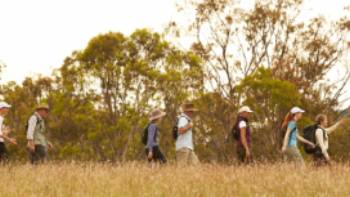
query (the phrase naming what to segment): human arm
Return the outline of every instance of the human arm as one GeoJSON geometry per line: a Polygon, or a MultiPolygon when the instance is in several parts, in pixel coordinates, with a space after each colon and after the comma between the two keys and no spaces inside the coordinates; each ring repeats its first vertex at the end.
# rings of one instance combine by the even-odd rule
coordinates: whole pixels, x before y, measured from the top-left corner
{"type": "Polygon", "coordinates": [[[301,143],[307,144],[313,147],[315,147],[315,144],[307,140],[306,139],[299,135],[299,133],[297,133],[297,137],[298,141],[303,142],[301,143]]]}
{"type": "Polygon", "coordinates": [[[5,140],[11,143],[12,144],[17,145],[17,142],[15,138],[11,138],[7,135],[11,132],[11,129],[9,127],[5,127],[2,131],[3,134],[1,135],[0,136],[5,140]]]}
{"type": "Polygon", "coordinates": [[[189,131],[189,130],[193,128],[193,123],[189,120],[184,117],[180,117],[178,125],[178,131],[180,135],[184,134],[189,131]]]}
{"type": "Polygon", "coordinates": [[[283,142],[282,148],[282,152],[285,152],[287,148],[288,143],[291,131],[293,130],[289,128],[288,127],[284,137],[283,142]]]}
{"type": "Polygon", "coordinates": [[[246,154],[246,158],[249,158],[251,155],[250,148],[249,148],[246,136],[246,127],[242,127],[244,128],[240,128],[240,130],[241,142],[245,150],[246,154]]]}
{"type": "Polygon", "coordinates": [[[34,140],[33,142],[34,138],[34,133],[37,122],[37,118],[36,116],[32,116],[29,120],[28,122],[27,137],[27,142],[28,140],[27,146],[29,150],[34,151],[35,147],[34,140]]]}
{"type": "Polygon", "coordinates": [[[342,119],[332,126],[330,127],[325,129],[328,135],[329,134],[330,134],[334,131],[344,122],[344,118],[342,118],[342,119]]]}

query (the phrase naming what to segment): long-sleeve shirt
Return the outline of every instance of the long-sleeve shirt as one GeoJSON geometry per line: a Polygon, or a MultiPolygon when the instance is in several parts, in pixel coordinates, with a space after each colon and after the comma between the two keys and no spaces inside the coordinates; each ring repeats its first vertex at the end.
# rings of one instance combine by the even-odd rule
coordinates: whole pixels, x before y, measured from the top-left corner
{"type": "Polygon", "coordinates": [[[157,125],[153,123],[151,123],[148,128],[148,138],[146,148],[149,148],[147,149],[152,150],[153,147],[158,146],[158,132],[157,125]]]}
{"type": "Polygon", "coordinates": [[[324,129],[324,131],[320,128],[319,127],[316,131],[316,144],[320,147],[322,152],[325,157],[328,157],[328,150],[329,144],[328,135],[333,132],[333,131],[337,129],[337,128],[340,124],[340,122],[337,123],[331,127],[327,128],[324,129]]]}

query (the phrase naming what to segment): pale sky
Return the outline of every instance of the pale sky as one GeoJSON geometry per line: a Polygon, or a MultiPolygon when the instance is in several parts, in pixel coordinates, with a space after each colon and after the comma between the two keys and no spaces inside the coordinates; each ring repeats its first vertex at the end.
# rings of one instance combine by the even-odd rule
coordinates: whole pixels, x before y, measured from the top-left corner
{"type": "MultiPolygon", "coordinates": [[[[37,74],[50,75],[53,69],[61,66],[64,58],[70,55],[72,51],[82,49],[86,46],[88,41],[93,37],[100,33],[104,33],[110,31],[118,31],[129,34],[138,28],[150,28],[156,31],[162,31],[162,29],[172,18],[176,17],[176,13],[175,0],[0,0],[0,62],[4,62],[7,66],[2,75],[1,83],[14,80],[20,83],[27,76],[33,76],[37,74]]],[[[307,17],[321,14],[327,17],[336,18],[343,14],[343,7],[350,3],[348,0],[306,0],[302,16],[307,17]]],[[[249,0],[243,0],[245,3],[249,0]]]]}

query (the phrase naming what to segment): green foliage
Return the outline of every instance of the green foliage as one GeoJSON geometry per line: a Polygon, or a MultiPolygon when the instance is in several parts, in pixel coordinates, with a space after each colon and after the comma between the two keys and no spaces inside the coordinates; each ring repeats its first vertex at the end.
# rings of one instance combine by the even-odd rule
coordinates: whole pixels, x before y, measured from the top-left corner
{"type": "Polygon", "coordinates": [[[24,158],[26,152],[20,147],[24,147],[26,142],[24,124],[32,113],[35,105],[43,101],[48,102],[52,108],[48,125],[50,136],[55,146],[52,155],[52,159],[71,159],[112,161],[138,159],[144,155],[144,148],[140,140],[142,132],[148,121],[148,113],[155,107],[165,107],[165,110],[169,115],[164,122],[164,134],[165,151],[172,154],[173,141],[171,139],[171,127],[178,112],[178,108],[182,102],[200,93],[203,89],[203,77],[199,58],[193,53],[179,50],[163,39],[159,34],[141,28],[128,37],[120,33],[111,32],[93,37],[85,49],[74,52],[71,56],[67,57],[62,67],[55,71],[53,77],[33,79],[27,78],[21,86],[11,82],[3,86],[1,90],[6,100],[14,105],[8,117],[8,121],[18,132],[13,134],[18,138],[20,145],[12,150],[18,158],[24,158]]]}
{"type": "MultiPolygon", "coordinates": [[[[251,10],[242,10],[235,1],[223,0],[218,1],[206,0],[200,2],[196,1],[188,1],[184,7],[195,10],[195,16],[188,28],[175,31],[185,30],[190,35],[196,35],[196,40],[189,51],[180,49],[163,38],[161,34],[145,29],[138,29],[129,36],[118,32],[112,32],[98,35],[90,40],[86,48],[72,53],[50,77],[26,78],[22,84],[10,82],[2,86],[0,90],[5,100],[13,105],[7,120],[19,142],[19,147],[10,146],[13,159],[25,158],[25,124],[32,113],[35,105],[41,102],[48,102],[52,109],[48,125],[50,136],[56,147],[51,154],[53,159],[67,160],[125,161],[144,158],[144,147],[140,141],[142,132],[147,124],[149,112],[156,107],[162,108],[168,114],[160,125],[161,135],[161,147],[169,158],[174,157],[174,143],[171,133],[180,105],[186,101],[193,101],[200,110],[195,120],[195,139],[196,151],[202,160],[209,161],[231,162],[234,155],[234,148],[230,132],[235,121],[237,109],[245,103],[255,110],[253,118],[253,148],[257,159],[274,159],[278,158],[277,135],[282,120],[292,106],[297,105],[305,109],[308,116],[299,124],[301,128],[310,123],[318,113],[327,113],[333,120],[336,114],[339,99],[349,78],[345,78],[336,85],[324,82],[327,72],[339,64],[349,48],[346,37],[341,36],[349,32],[347,19],[343,18],[335,25],[320,17],[301,23],[295,21],[301,9],[301,0],[271,0],[257,1],[251,10]]],[[[346,128],[342,132],[337,133],[334,138],[340,142],[330,145],[335,147],[332,153],[337,153],[348,146],[346,128]]],[[[350,158],[346,153],[337,157],[350,158]]]]}

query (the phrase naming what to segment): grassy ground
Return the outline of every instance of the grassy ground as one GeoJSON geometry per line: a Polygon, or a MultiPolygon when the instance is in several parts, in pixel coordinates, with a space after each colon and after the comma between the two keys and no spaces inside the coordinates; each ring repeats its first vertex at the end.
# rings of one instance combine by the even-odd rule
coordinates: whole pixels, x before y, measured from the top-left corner
{"type": "Polygon", "coordinates": [[[171,165],[152,168],[145,164],[130,163],[117,165],[95,164],[50,164],[38,166],[22,165],[9,165],[0,167],[0,197],[13,196],[25,197],[34,196],[65,196],[69,197],[128,196],[204,196],[212,197],[217,196],[319,196],[350,196],[350,166],[343,164],[336,164],[331,167],[317,168],[307,167],[303,169],[296,169],[293,165],[279,164],[266,164],[247,167],[216,165],[205,165],[195,168],[188,167],[184,168],[171,165]]]}

